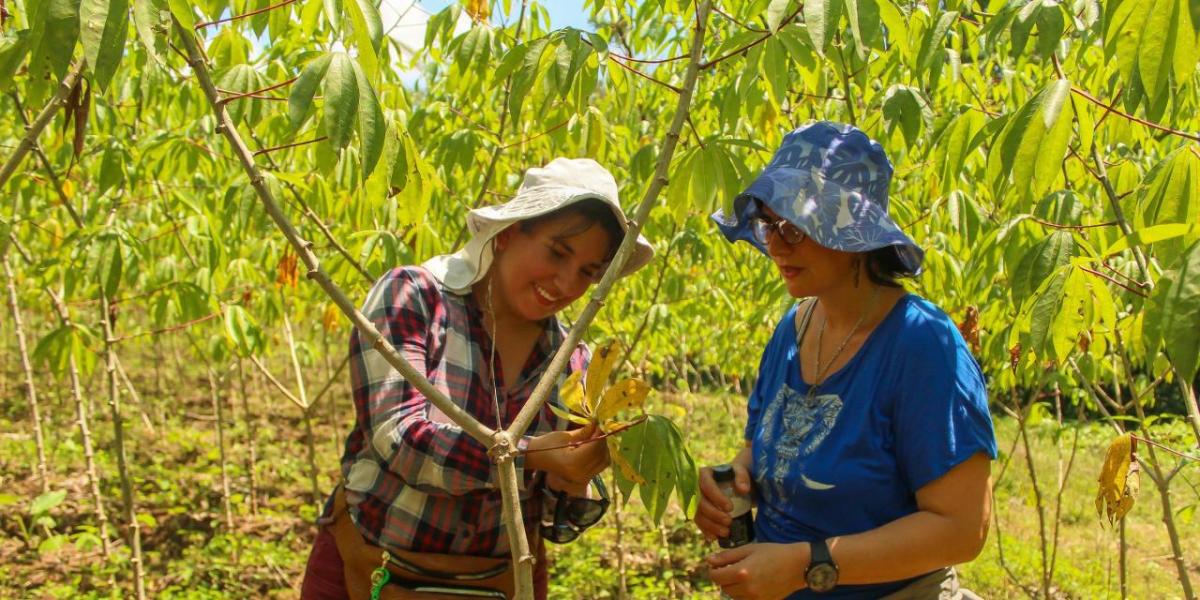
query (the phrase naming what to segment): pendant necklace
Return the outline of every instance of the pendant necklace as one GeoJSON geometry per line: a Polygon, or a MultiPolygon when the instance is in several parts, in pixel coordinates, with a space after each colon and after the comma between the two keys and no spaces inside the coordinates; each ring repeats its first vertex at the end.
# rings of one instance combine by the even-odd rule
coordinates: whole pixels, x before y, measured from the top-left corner
{"type": "Polygon", "coordinates": [[[821,366],[821,351],[824,333],[827,322],[827,315],[823,315],[822,323],[818,331],[816,354],[816,371],[813,381],[806,394],[806,400],[811,401],[815,396],[818,389],[825,379],[829,370],[839,357],[865,320],[866,315],[873,309],[879,293],[879,286],[875,286],[870,298],[850,332],[842,341],[823,368],[821,366]]]}

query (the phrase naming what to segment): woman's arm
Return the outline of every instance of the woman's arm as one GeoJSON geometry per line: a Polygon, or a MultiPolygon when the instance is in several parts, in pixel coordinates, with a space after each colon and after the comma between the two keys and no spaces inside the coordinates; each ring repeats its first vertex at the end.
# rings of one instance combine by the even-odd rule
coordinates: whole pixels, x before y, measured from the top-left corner
{"type": "MultiPolygon", "coordinates": [[[[975,454],[916,492],[918,511],[867,532],[827,539],[831,554],[839,570],[839,584],[867,584],[901,580],[974,559],[980,552],[986,539],[990,515],[991,487],[989,457],[982,452],[975,454]]],[[[752,544],[716,554],[709,559],[712,579],[730,596],[737,599],[781,598],[805,586],[804,574],[809,564],[809,543],[790,544],[752,544]]]]}

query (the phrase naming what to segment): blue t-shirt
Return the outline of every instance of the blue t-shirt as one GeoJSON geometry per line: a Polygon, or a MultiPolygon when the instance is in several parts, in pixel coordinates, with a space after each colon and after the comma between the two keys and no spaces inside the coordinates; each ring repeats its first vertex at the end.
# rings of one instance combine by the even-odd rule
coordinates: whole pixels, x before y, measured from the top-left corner
{"type": "MultiPolygon", "coordinates": [[[[755,524],[757,541],[785,543],[817,540],[871,530],[918,510],[915,492],[979,451],[995,459],[997,452],[984,381],[979,368],[952,320],[933,304],[911,293],[901,298],[844,367],[828,375],[811,400],[801,374],[795,327],[798,305],[783,316],[762,356],[757,384],[749,398],[746,438],[753,441],[753,476],[759,501],[755,524]]],[[[841,585],[819,597],[876,598],[902,588],[911,580],[871,585],[841,585]]],[[[789,600],[818,597],[807,589],[790,595],[789,600]]]]}

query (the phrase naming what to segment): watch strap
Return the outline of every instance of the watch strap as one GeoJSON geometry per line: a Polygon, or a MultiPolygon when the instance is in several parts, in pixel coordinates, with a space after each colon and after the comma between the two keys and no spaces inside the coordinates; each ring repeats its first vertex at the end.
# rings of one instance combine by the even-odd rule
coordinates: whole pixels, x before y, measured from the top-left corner
{"type": "Polygon", "coordinates": [[[815,565],[822,564],[835,564],[833,560],[827,544],[825,540],[822,540],[810,543],[810,562],[808,570],[811,570],[815,565]]]}

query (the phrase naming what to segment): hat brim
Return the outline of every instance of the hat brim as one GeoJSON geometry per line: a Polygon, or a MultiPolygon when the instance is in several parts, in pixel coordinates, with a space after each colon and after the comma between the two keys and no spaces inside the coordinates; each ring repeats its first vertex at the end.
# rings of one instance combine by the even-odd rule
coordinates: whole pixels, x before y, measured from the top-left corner
{"type": "MultiPolygon", "coordinates": [[[[608,204],[624,232],[629,233],[629,224],[624,213],[615,201],[591,190],[567,186],[541,186],[523,190],[511,200],[503,204],[478,208],[468,212],[468,226],[473,236],[462,249],[452,254],[435,256],[423,264],[442,284],[445,289],[463,295],[488,272],[493,258],[491,240],[503,230],[515,223],[544,215],[578,202],[590,199],[598,199],[608,204]]],[[[619,273],[619,277],[630,275],[649,263],[654,253],[653,246],[639,233],[632,255],[619,273]]]]}
{"type": "Polygon", "coordinates": [[[733,214],[726,214],[722,208],[711,216],[729,242],[746,241],[765,253],[767,249],[754,238],[749,221],[758,214],[755,199],[800,229],[815,242],[824,247],[847,252],[865,252],[892,245],[908,271],[915,275],[920,273],[924,252],[890,217],[884,209],[855,190],[824,179],[816,172],[790,168],[773,168],[764,172],[742,193],[734,201],[733,214]]]}

